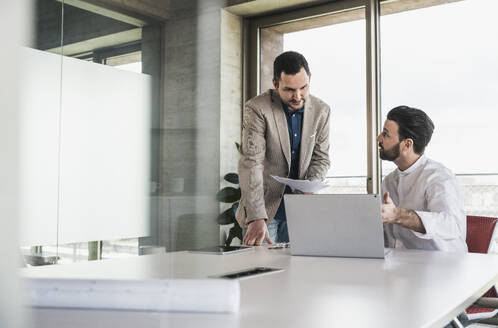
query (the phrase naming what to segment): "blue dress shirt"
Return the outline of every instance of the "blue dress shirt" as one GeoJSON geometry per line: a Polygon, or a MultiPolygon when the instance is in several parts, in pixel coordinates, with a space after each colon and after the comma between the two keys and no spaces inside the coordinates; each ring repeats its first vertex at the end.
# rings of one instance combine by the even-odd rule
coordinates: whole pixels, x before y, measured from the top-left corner
{"type": "MultiPolygon", "coordinates": [[[[300,144],[301,140],[302,125],[304,109],[304,105],[301,109],[295,111],[291,111],[285,104],[282,104],[284,112],[286,117],[289,135],[290,142],[291,156],[291,164],[290,171],[288,177],[292,179],[297,179],[299,175],[300,144]]],[[[286,217],[284,203],[283,198],[274,218],[278,221],[286,221],[286,217]]],[[[291,189],[287,185],[284,192],[287,194],[292,193],[291,189]]]]}

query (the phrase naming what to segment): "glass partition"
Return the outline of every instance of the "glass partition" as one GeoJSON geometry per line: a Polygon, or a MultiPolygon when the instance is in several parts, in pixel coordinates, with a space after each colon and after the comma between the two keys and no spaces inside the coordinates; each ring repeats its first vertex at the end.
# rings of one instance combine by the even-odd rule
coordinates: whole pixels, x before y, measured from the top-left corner
{"type": "MultiPolygon", "coordinates": [[[[61,2],[53,0],[38,0],[33,3],[34,20],[33,24],[34,36],[33,41],[34,49],[26,48],[21,50],[20,97],[20,180],[20,243],[22,251],[26,256],[27,262],[36,265],[42,260],[43,246],[58,245],[58,198],[59,166],[60,114],[62,62],[61,50],[62,40],[62,14],[63,6],[61,2]]],[[[55,257],[45,258],[48,263],[55,263],[55,257]]],[[[48,255],[56,256],[51,250],[48,255]]]]}
{"type": "Polygon", "coordinates": [[[21,162],[22,202],[21,243],[23,251],[33,265],[54,263],[57,256],[59,263],[123,256],[138,255],[140,244],[153,244],[156,240],[157,211],[153,207],[151,185],[157,185],[158,138],[153,132],[153,121],[159,113],[157,87],[160,68],[149,74],[142,74],[143,69],[149,70],[160,61],[160,53],[153,54],[160,40],[149,35],[157,29],[152,24],[145,27],[124,15],[117,15],[110,10],[90,5],[84,1],[72,1],[71,5],[56,0],[37,0],[35,14],[36,49],[23,49],[23,100],[21,108],[21,162]],[[142,31],[147,30],[146,61],[143,65],[142,46],[142,31]]]}
{"type": "MultiPolygon", "coordinates": [[[[220,48],[219,31],[226,35],[233,33],[232,27],[220,31],[221,5],[198,1],[173,4],[168,8],[165,3],[109,2],[40,0],[40,9],[36,11],[37,49],[26,49],[26,77],[33,80],[26,91],[25,118],[22,129],[27,135],[25,149],[25,185],[29,206],[22,224],[23,252],[28,255],[32,249],[43,256],[39,264],[45,264],[56,259],[42,259],[48,256],[59,257],[59,263],[136,255],[143,253],[183,250],[215,245],[220,242],[220,227],[216,220],[221,208],[215,194],[220,188],[220,175],[233,171],[238,160],[235,146],[240,134],[240,79],[241,63],[223,62],[219,52],[212,50],[220,48]],[[227,70],[233,81],[220,85],[220,61],[227,70]],[[37,90],[52,103],[36,98],[37,90]],[[39,238],[47,230],[50,238],[39,238]],[[230,95],[220,101],[220,94],[230,95]],[[49,115],[39,109],[47,108],[49,115]]],[[[238,51],[241,43],[230,38],[229,47],[238,51]]],[[[222,19],[233,20],[233,28],[239,21],[225,13],[222,19]]]]}

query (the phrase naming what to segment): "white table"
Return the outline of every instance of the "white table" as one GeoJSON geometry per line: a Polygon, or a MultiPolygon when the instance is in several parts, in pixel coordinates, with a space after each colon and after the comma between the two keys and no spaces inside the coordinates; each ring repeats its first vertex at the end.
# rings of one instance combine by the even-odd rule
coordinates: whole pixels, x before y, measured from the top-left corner
{"type": "Polygon", "coordinates": [[[270,327],[394,327],[441,327],[462,311],[494,284],[498,282],[498,256],[474,254],[459,254],[419,251],[391,251],[384,260],[370,259],[299,257],[290,255],[289,250],[269,250],[259,246],[255,251],[224,256],[199,254],[184,252],[150,255],[132,258],[23,269],[23,275],[33,277],[138,279],[143,278],[202,278],[257,266],[282,267],[284,271],[241,280],[241,306],[239,314],[209,314],[47,309],[33,309],[33,319],[36,327],[243,327],[259,328],[270,327]]]}

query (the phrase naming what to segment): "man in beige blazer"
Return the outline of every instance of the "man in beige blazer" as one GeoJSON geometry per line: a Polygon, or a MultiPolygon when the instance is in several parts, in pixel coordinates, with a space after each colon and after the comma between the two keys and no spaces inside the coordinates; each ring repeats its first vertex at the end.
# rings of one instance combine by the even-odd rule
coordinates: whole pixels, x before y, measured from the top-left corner
{"type": "Polygon", "coordinates": [[[306,59],[300,53],[288,51],[281,54],[274,61],[273,89],[251,99],[245,105],[243,117],[241,155],[238,167],[242,196],[237,210],[236,217],[240,225],[245,230],[244,245],[261,245],[264,239],[268,242],[289,242],[283,199],[284,193],[302,193],[297,190],[292,191],[287,187],[273,179],[271,175],[296,179],[323,180],[330,165],[329,156],[329,127],[330,107],[319,99],[309,94],[310,72],[306,59]]]}

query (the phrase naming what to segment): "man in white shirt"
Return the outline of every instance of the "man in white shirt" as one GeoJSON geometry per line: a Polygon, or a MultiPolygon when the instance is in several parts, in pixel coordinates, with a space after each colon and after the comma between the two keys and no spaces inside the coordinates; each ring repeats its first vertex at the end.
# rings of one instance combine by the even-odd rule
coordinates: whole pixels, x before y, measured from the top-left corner
{"type": "Polygon", "coordinates": [[[392,161],[397,165],[397,169],[389,174],[383,181],[382,188],[384,192],[382,209],[386,246],[399,248],[467,252],[466,237],[466,217],[462,197],[454,174],[443,165],[428,158],[424,155],[424,151],[431,138],[434,127],[432,120],[421,110],[400,105],[389,112],[383,130],[377,138],[381,159],[392,161]]]}

